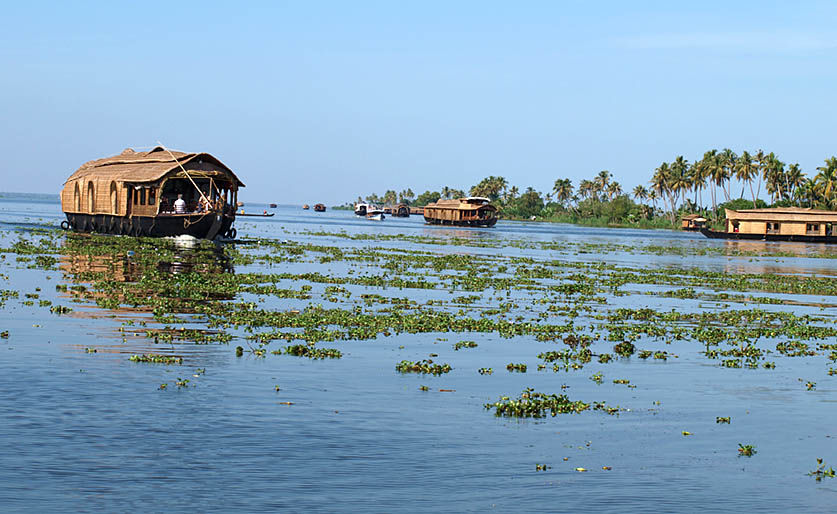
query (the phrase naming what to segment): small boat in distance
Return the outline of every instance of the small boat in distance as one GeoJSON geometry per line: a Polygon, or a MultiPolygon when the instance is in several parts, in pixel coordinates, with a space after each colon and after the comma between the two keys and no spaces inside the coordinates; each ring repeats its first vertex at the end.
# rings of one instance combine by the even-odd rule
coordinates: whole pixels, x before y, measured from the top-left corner
{"type": "Polygon", "coordinates": [[[492,227],[497,223],[497,208],[490,204],[489,198],[477,197],[467,197],[453,200],[439,200],[424,207],[423,215],[427,223],[432,224],[464,226],[477,226],[492,227]]]}
{"type": "Polygon", "coordinates": [[[375,208],[369,204],[361,202],[360,202],[355,205],[354,210],[355,215],[360,216],[366,216],[367,212],[367,211],[370,207],[375,208]]]}
{"type": "Polygon", "coordinates": [[[837,243],[837,211],[830,211],[801,208],[768,208],[764,209],[733,210],[726,209],[725,231],[717,231],[701,227],[700,232],[708,238],[721,239],[812,242],[837,243]]]}
{"type": "Polygon", "coordinates": [[[270,203],[269,206],[271,208],[277,208],[277,204],[275,203],[270,203]]]}
{"type": "Polygon", "coordinates": [[[171,151],[161,145],[147,152],[137,152],[128,148],[118,155],[87,162],[67,179],[60,195],[62,208],[67,219],[61,223],[62,228],[87,232],[158,237],[188,235],[196,238],[213,239],[220,234],[235,239],[236,233],[232,227],[236,214],[236,207],[244,204],[237,200],[237,191],[244,185],[229,168],[208,153],[188,153],[171,151]]]}
{"type": "Polygon", "coordinates": [[[302,209],[305,210],[309,210],[309,205],[307,204],[303,204],[302,209]]]}
{"type": "Polygon", "coordinates": [[[372,207],[371,209],[367,209],[366,214],[366,219],[368,220],[381,221],[385,219],[385,215],[383,210],[376,207],[372,207]]]}
{"type": "Polygon", "coordinates": [[[708,220],[704,217],[698,214],[690,214],[681,218],[681,230],[688,231],[698,231],[703,228],[708,220]]]}
{"type": "Polygon", "coordinates": [[[314,205],[314,211],[319,212],[324,212],[326,211],[326,207],[324,204],[320,203],[314,205]]]}

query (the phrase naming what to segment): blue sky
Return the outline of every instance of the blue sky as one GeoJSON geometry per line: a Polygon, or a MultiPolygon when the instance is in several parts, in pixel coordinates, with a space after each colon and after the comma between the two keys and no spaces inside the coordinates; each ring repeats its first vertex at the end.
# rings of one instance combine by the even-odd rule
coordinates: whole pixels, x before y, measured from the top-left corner
{"type": "Polygon", "coordinates": [[[86,160],[155,145],[158,140],[175,149],[212,152],[240,175],[248,186],[241,195],[245,201],[338,204],[372,192],[410,187],[417,193],[447,186],[466,189],[488,175],[504,175],[511,184],[547,191],[557,178],[583,179],[609,169],[626,190],[647,182],[656,166],[681,154],[691,161],[710,148],[774,151],[784,162],[799,162],[808,175],[837,150],[835,134],[837,55],[837,3],[829,2],[461,2],[357,2],[207,2],[79,3],[19,2],[5,6],[0,22],[0,148],[3,191],[59,192],[64,179],[86,160]]]}

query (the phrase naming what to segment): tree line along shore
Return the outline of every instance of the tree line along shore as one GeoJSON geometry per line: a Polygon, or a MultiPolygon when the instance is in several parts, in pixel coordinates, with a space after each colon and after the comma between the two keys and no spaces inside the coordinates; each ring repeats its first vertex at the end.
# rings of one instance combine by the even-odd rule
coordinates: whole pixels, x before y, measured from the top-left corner
{"type": "MultiPolygon", "coordinates": [[[[610,171],[603,170],[589,179],[582,179],[575,186],[570,178],[556,178],[551,191],[541,192],[530,186],[522,191],[502,176],[488,176],[466,191],[446,186],[437,191],[427,191],[417,195],[409,188],[399,192],[388,190],[381,196],[374,193],[356,200],[382,205],[404,204],[420,208],[439,199],[459,198],[469,195],[489,198],[498,208],[501,218],[536,220],[598,226],[626,226],[642,228],[676,228],[681,216],[694,213],[703,215],[716,227],[723,222],[725,208],[738,209],[776,207],[796,207],[837,210],[837,157],[829,157],[809,178],[798,164],[785,164],[773,153],[743,151],[740,155],[729,149],[712,149],[704,153],[701,159],[690,161],[679,155],[671,162],[663,162],[653,172],[647,186],[639,184],[630,192],[626,192],[610,171]],[[768,196],[768,201],[761,197],[762,187],[768,196]]],[[[348,203],[343,208],[350,208],[352,204],[348,203]]]]}

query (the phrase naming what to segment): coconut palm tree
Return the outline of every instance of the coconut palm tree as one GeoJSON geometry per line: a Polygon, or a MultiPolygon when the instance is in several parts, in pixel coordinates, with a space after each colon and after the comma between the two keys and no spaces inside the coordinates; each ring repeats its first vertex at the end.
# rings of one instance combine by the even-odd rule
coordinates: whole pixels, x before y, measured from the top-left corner
{"type": "Polygon", "coordinates": [[[819,203],[829,209],[833,209],[837,208],[837,157],[833,156],[825,160],[825,165],[816,169],[820,171],[813,180],[814,184],[814,189],[818,196],[819,203]]]}
{"type": "Polygon", "coordinates": [[[595,187],[594,192],[597,196],[600,194],[605,193],[610,182],[611,175],[609,171],[603,170],[598,173],[593,182],[595,187]]]}
{"type": "Polygon", "coordinates": [[[682,195],[685,200],[686,193],[691,189],[691,179],[688,172],[689,168],[689,162],[682,156],[677,156],[670,166],[670,171],[669,186],[674,194],[678,197],[682,195]]]}
{"type": "Polygon", "coordinates": [[[736,168],[738,156],[729,148],[724,148],[720,154],[720,163],[724,170],[723,177],[723,183],[718,185],[727,186],[723,189],[725,196],[725,201],[727,202],[731,201],[730,182],[736,168]]]}
{"type": "Polygon", "coordinates": [[[753,202],[753,209],[756,205],[755,198],[755,193],[752,187],[752,181],[757,172],[755,164],[751,155],[745,150],[738,159],[736,164],[735,175],[742,183],[742,187],[741,198],[743,198],[744,190],[744,183],[750,184],[749,185],[753,202]]]}
{"type": "Polygon", "coordinates": [[[579,183],[578,192],[582,199],[589,198],[594,194],[595,186],[593,182],[589,180],[584,179],[579,183]]]}
{"type": "Polygon", "coordinates": [[[611,201],[622,194],[622,187],[618,182],[614,181],[609,183],[607,187],[607,191],[608,199],[611,201]]]}
{"type": "Polygon", "coordinates": [[[573,188],[571,180],[567,178],[563,179],[557,179],[554,184],[553,191],[556,201],[564,207],[568,201],[569,202],[573,195],[573,188]]]}
{"type": "Polygon", "coordinates": [[[648,191],[645,187],[641,185],[637,185],[634,189],[632,193],[635,199],[641,203],[648,199],[648,191]]]}
{"type": "Polygon", "coordinates": [[[672,186],[673,178],[672,168],[667,163],[663,162],[655,171],[651,181],[652,188],[656,193],[659,198],[668,198],[671,207],[670,216],[673,224],[676,219],[676,196],[679,191],[672,186]]]}
{"type": "Polygon", "coordinates": [[[805,177],[798,163],[795,163],[790,165],[784,175],[784,179],[786,188],[786,193],[788,198],[794,198],[796,190],[804,183],[805,177]]]}

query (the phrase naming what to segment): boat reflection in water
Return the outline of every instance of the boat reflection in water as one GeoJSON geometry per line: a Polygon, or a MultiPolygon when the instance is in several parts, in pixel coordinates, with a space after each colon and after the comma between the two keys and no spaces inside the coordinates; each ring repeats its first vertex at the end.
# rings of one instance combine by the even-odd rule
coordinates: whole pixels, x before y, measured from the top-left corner
{"type": "Polygon", "coordinates": [[[153,270],[157,272],[176,274],[194,273],[207,274],[235,273],[229,257],[225,253],[222,246],[214,244],[200,244],[200,240],[188,236],[171,239],[172,245],[159,252],[160,258],[138,258],[134,250],[123,250],[99,254],[78,253],[68,248],[60,258],[59,267],[67,280],[77,284],[89,284],[99,280],[109,280],[119,282],[136,282],[142,279],[143,275],[153,270]]]}

